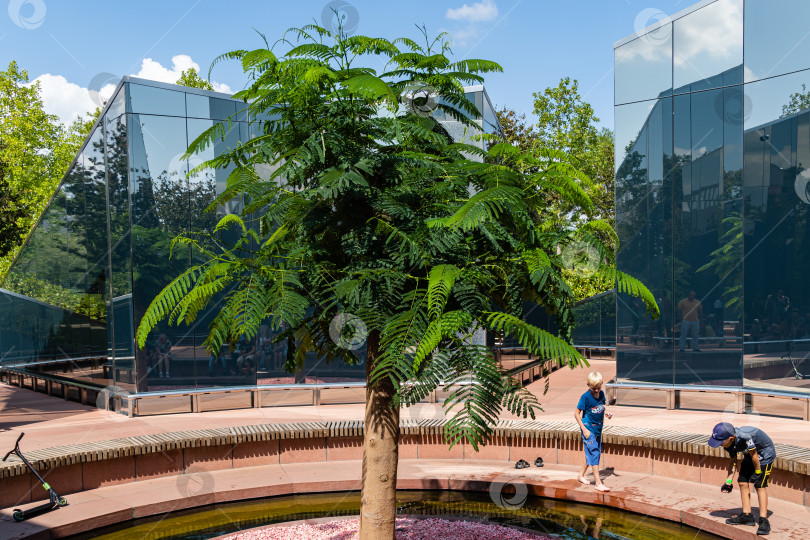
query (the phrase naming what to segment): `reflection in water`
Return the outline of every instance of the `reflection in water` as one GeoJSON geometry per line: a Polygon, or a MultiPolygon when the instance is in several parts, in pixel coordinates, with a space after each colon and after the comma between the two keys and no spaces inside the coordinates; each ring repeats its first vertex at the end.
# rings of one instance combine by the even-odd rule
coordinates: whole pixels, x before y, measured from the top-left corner
{"type": "MultiPolygon", "coordinates": [[[[567,540],[586,540],[590,538],[615,538],[646,540],[711,540],[716,536],[678,524],[613,509],[570,502],[531,497],[518,509],[505,509],[493,503],[488,494],[467,492],[402,491],[397,493],[397,515],[412,515],[446,516],[456,519],[476,519],[516,526],[567,540]]],[[[151,538],[200,540],[268,524],[332,516],[354,516],[359,514],[360,493],[356,492],[285,496],[254,501],[219,505],[203,509],[174,513],[99,530],[72,538],[79,540],[93,538],[110,539],[151,538]]]]}

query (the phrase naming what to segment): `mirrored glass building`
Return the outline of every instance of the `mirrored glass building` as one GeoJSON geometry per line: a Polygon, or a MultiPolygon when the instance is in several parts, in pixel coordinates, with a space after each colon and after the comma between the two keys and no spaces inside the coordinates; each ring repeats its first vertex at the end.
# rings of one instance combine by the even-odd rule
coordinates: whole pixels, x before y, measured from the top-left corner
{"type": "Polygon", "coordinates": [[[652,321],[638,301],[621,295],[617,301],[617,373],[619,382],[734,388],[801,396],[810,393],[810,161],[810,42],[807,38],[810,3],[803,0],[707,0],[615,44],[616,220],[620,243],[618,267],[642,280],[656,296],[662,317],[652,321]]]}
{"type": "MultiPolygon", "coordinates": [[[[286,346],[270,342],[274,336],[268,323],[254,340],[238,342],[235,347],[212,357],[202,345],[218,306],[215,302],[190,326],[162,326],[156,330],[142,350],[135,347],[134,333],[152,299],[174,278],[191,265],[197,255],[190,247],[170,244],[183,231],[212,231],[222,216],[242,210],[242,201],[234,200],[212,212],[203,211],[223,192],[230,169],[208,170],[189,176],[190,170],[258,134],[263,120],[246,116],[245,104],[223,94],[126,77],[118,86],[5,279],[0,284],[0,372],[13,373],[37,389],[36,374],[46,383],[47,392],[67,397],[84,390],[110,388],[108,394],[154,396],[161,399],[139,401],[135,415],[282,404],[311,404],[329,399],[362,402],[366,366],[324,362],[311,353],[301,374],[294,375],[285,372],[286,346]],[[198,155],[183,159],[190,142],[211,126],[230,119],[227,135],[198,155]],[[287,392],[262,393],[261,388],[287,389],[287,392]],[[299,392],[294,387],[316,388],[299,392]]],[[[467,88],[467,96],[483,114],[476,121],[486,133],[497,129],[497,120],[483,86],[467,88]]],[[[471,140],[475,134],[460,123],[438,118],[457,140],[471,140]]]]}

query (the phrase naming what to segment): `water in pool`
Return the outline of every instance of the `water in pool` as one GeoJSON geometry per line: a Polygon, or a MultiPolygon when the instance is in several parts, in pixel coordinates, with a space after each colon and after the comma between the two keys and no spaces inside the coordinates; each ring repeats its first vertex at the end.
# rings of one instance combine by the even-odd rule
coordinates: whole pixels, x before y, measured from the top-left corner
{"type": "MultiPolygon", "coordinates": [[[[398,494],[397,512],[405,514],[463,517],[517,526],[568,540],[585,540],[590,538],[656,540],[706,540],[718,537],[681,525],[641,515],[598,506],[533,497],[529,497],[520,508],[512,509],[496,505],[487,493],[432,491],[403,491],[398,494]]],[[[72,537],[73,540],[96,539],[143,539],[202,540],[237,531],[275,523],[332,516],[350,516],[359,514],[360,493],[352,492],[285,496],[216,505],[136,520],[72,537]]]]}

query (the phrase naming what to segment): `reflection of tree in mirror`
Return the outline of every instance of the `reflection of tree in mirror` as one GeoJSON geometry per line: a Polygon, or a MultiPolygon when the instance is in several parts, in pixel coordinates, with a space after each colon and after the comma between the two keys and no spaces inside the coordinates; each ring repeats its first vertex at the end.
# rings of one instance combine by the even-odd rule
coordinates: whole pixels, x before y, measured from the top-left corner
{"type": "Polygon", "coordinates": [[[628,147],[628,151],[616,174],[616,182],[622,196],[616,199],[616,231],[619,237],[623,239],[620,249],[623,268],[641,268],[643,264],[642,260],[643,250],[631,248],[633,241],[639,237],[640,233],[647,223],[646,201],[648,194],[648,171],[646,165],[646,156],[638,151],[628,147]]]}
{"type": "Polygon", "coordinates": [[[806,85],[802,83],[802,89],[800,92],[796,92],[790,95],[788,103],[784,105],[783,104],[781,117],[786,117],[799,112],[810,108],[810,90],[807,90],[806,85]]]}
{"type": "Polygon", "coordinates": [[[104,301],[104,263],[88,259],[102,259],[106,254],[106,200],[104,184],[103,151],[103,139],[95,135],[83,154],[66,176],[62,185],[53,198],[4,284],[5,288],[51,305],[101,321],[106,320],[106,309],[104,301]],[[101,170],[97,167],[99,159],[93,152],[101,152],[101,170]]]}
{"type": "Polygon", "coordinates": [[[722,226],[728,230],[721,236],[722,245],[711,253],[711,260],[696,271],[701,272],[710,270],[714,271],[719,280],[725,309],[735,314],[741,313],[742,287],[743,223],[741,213],[736,212],[722,220],[722,226]]]}
{"type": "Polygon", "coordinates": [[[186,269],[191,259],[191,248],[183,244],[175,244],[172,248],[172,241],[178,234],[187,234],[193,229],[213,230],[217,222],[217,216],[212,212],[205,213],[205,208],[216,198],[216,184],[213,170],[195,176],[190,183],[183,173],[165,170],[153,176],[148,169],[136,171],[138,188],[133,195],[132,255],[133,275],[133,290],[138,291],[135,297],[137,314],[143,312],[150,301],[177,275],[186,269]]]}

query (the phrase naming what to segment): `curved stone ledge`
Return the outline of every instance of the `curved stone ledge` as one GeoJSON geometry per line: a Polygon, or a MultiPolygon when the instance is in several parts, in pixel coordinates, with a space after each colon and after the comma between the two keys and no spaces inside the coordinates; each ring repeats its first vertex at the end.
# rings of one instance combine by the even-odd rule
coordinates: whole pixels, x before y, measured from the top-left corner
{"type": "MultiPolygon", "coordinates": [[[[60,494],[70,494],[115,485],[192,472],[242,468],[262,465],[360,460],[362,456],[363,421],[285,423],[196,430],[130,437],[26,452],[26,456],[60,494]]],[[[491,442],[475,451],[470,445],[460,444],[448,449],[443,436],[444,420],[403,421],[399,459],[443,459],[515,461],[522,458],[531,462],[540,454],[548,464],[578,464],[583,458],[579,431],[575,423],[504,420],[496,424],[491,442]]],[[[672,478],[686,478],[703,484],[718,485],[725,479],[726,452],[706,446],[706,436],[669,431],[609,426],[603,432],[603,467],[629,472],[672,478]]],[[[799,504],[810,504],[810,449],[776,444],[777,455],[770,490],[773,497],[799,504]]],[[[42,500],[45,493],[18,458],[12,456],[8,462],[0,463],[0,508],[42,500]]]]}

